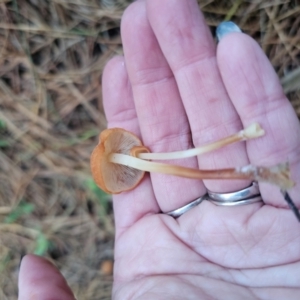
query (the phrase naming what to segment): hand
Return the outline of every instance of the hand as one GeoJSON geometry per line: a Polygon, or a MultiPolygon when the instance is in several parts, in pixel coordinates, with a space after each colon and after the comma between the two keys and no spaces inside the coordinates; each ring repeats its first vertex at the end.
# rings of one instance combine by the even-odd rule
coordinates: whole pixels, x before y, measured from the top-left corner
{"type": "MultiPolygon", "coordinates": [[[[153,152],[180,150],[204,144],[233,133],[254,122],[259,122],[267,134],[256,140],[230,146],[225,149],[193,159],[187,159],[177,162],[186,166],[203,169],[242,166],[251,163],[255,165],[273,165],[288,160],[291,166],[292,178],[298,184],[291,192],[292,199],[300,206],[300,131],[299,122],[293,109],[283,93],[280,83],[270,63],[254,40],[241,32],[224,35],[217,47],[194,0],[181,1],[144,0],[133,3],[125,12],[122,22],[124,57],[113,58],[106,67],[103,78],[104,106],[110,127],[122,127],[137,134],[153,152]]],[[[115,261],[113,298],[121,299],[300,299],[300,228],[294,215],[288,208],[278,188],[265,184],[259,184],[264,205],[258,203],[237,207],[219,207],[205,201],[176,220],[169,216],[159,213],[176,209],[205,194],[207,188],[217,192],[235,191],[248,186],[250,182],[232,181],[198,181],[151,173],[134,190],[113,196],[116,226],[115,261]]]]}

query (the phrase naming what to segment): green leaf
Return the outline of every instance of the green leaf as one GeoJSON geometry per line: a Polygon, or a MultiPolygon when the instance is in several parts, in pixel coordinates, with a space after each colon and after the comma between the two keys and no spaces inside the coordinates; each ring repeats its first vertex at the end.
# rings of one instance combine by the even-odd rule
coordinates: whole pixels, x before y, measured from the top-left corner
{"type": "Polygon", "coordinates": [[[6,127],[6,122],[5,121],[0,119],[0,129],[5,129],[6,127]]]}
{"type": "Polygon", "coordinates": [[[48,240],[46,236],[42,233],[40,233],[36,240],[36,246],[35,244],[34,254],[39,255],[41,256],[45,254],[51,246],[51,241],[48,240]]]}
{"type": "Polygon", "coordinates": [[[93,179],[90,178],[85,181],[85,184],[88,190],[92,191],[91,192],[94,196],[96,200],[103,208],[105,212],[107,211],[109,202],[111,198],[111,196],[106,193],[99,188],[96,184],[93,179]]]}
{"type": "Polygon", "coordinates": [[[82,140],[83,141],[95,136],[97,136],[99,134],[99,130],[94,129],[90,129],[88,130],[87,130],[79,136],[80,140],[82,140]]]}
{"type": "Polygon", "coordinates": [[[85,182],[86,187],[96,195],[99,199],[102,198],[108,198],[109,196],[109,195],[99,188],[93,179],[89,178],[91,179],[87,179],[85,182]]]}
{"type": "Polygon", "coordinates": [[[0,148],[4,148],[10,146],[10,145],[9,141],[5,140],[1,140],[0,138],[0,148]]]}
{"type": "Polygon", "coordinates": [[[12,223],[16,222],[19,218],[25,215],[27,215],[34,211],[34,207],[35,208],[33,204],[21,201],[18,206],[14,209],[12,211],[10,214],[8,214],[4,220],[4,223],[12,223]]]}

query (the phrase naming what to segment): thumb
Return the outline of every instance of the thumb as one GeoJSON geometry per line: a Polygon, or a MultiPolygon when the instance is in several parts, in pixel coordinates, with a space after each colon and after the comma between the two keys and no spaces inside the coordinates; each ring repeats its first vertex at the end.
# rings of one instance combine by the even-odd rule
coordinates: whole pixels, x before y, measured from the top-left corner
{"type": "Polygon", "coordinates": [[[40,299],[49,299],[56,300],[54,299],[76,300],[72,292],[65,279],[58,270],[52,263],[45,259],[41,257],[34,255],[29,254],[25,256],[22,260],[20,268],[19,277],[19,281],[18,285],[19,289],[19,300],[40,299]]]}

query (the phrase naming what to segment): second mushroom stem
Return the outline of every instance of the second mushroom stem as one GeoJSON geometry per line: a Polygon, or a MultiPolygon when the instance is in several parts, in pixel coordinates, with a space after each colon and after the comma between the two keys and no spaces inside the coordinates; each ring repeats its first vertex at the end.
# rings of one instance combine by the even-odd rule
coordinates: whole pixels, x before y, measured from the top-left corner
{"type": "MultiPolygon", "coordinates": [[[[162,160],[167,160],[185,158],[195,156],[202,154],[207,153],[233,143],[240,141],[244,141],[250,139],[256,138],[264,135],[264,131],[258,123],[254,123],[235,134],[212,143],[202,146],[186,150],[164,153],[145,153],[137,151],[136,157],[141,159],[162,160]]],[[[140,147],[136,147],[136,151],[140,147]]]]}

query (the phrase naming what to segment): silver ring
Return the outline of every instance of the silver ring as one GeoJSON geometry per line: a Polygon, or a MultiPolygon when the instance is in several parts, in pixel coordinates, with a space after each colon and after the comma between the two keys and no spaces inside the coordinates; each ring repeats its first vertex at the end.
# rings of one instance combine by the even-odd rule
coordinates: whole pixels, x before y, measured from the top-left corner
{"type": "MultiPolygon", "coordinates": [[[[239,191],[227,193],[218,193],[210,191],[208,191],[208,194],[212,201],[222,202],[226,203],[230,203],[247,199],[259,196],[260,194],[259,188],[257,182],[252,182],[252,184],[248,187],[239,191]]],[[[227,204],[222,204],[225,205],[227,204]]]]}
{"type": "Polygon", "coordinates": [[[239,191],[227,193],[218,193],[210,191],[203,196],[196,199],[184,206],[180,208],[164,213],[175,218],[177,218],[191,209],[200,204],[203,200],[207,200],[218,206],[237,206],[255,203],[263,201],[260,193],[258,185],[256,182],[252,182],[252,184],[248,187],[239,191]]]}
{"type": "Polygon", "coordinates": [[[164,213],[175,218],[177,218],[191,209],[197,206],[204,200],[210,200],[207,195],[206,193],[205,195],[196,199],[184,206],[180,208],[164,213]]]}
{"type": "Polygon", "coordinates": [[[225,201],[218,201],[211,199],[209,200],[216,205],[221,206],[238,206],[243,205],[250,204],[258,202],[262,202],[262,197],[260,195],[250,198],[237,201],[231,201],[233,202],[225,201]]]}

